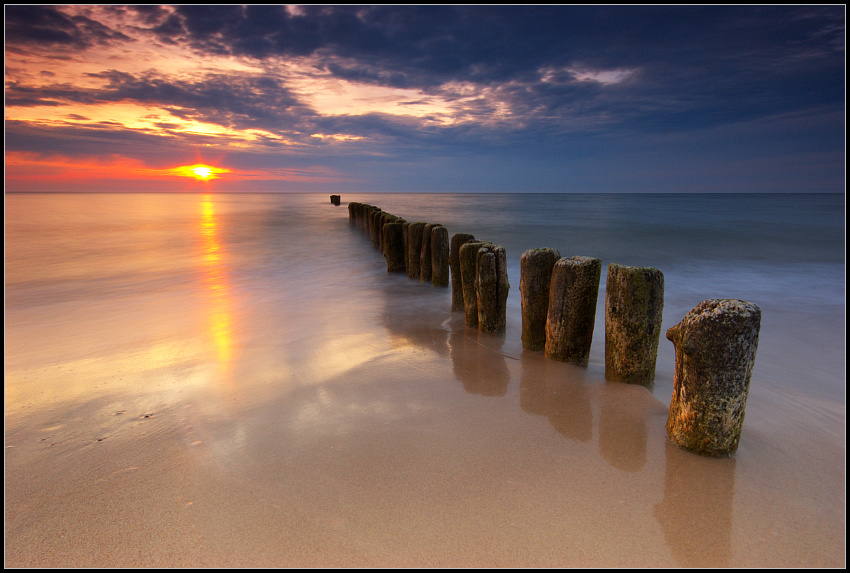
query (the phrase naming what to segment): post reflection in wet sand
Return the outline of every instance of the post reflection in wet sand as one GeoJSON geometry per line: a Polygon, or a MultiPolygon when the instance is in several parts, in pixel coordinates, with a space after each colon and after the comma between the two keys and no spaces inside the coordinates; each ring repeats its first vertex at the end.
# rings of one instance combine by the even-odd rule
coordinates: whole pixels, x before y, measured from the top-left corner
{"type": "Polygon", "coordinates": [[[645,411],[635,411],[634,405],[629,402],[634,392],[643,392],[643,388],[615,386],[622,383],[610,383],[608,388],[603,392],[599,418],[599,449],[602,456],[610,465],[622,471],[637,472],[645,467],[647,456],[647,434],[646,421],[649,413],[645,411]]]}
{"type": "Polygon", "coordinates": [[[233,361],[233,339],[232,304],[228,274],[224,259],[225,253],[219,237],[219,223],[215,210],[215,205],[210,195],[204,195],[200,204],[200,217],[198,223],[203,255],[201,271],[202,282],[207,292],[208,331],[215,347],[218,366],[225,380],[228,380],[233,361]]]}
{"type": "Polygon", "coordinates": [[[522,372],[520,388],[520,404],[522,409],[529,413],[546,416],[554,428],[561,434],[569,439],[585,442],[591,440],[593,431],[593,419],[588,388],[583,379],[584,372],[577,367],[545,358],[542,352],[522,352],[522,372]]]}
{"type": "Polygon", "coordinates": [[[731,552],[732,504],[734,498],[735,458],[715,458],[705,457],[682,450],[668,441],[665,446],[666,462],[663,502],[655,507],[655,516],[662,529],[664,537],[675,559],[684,567],[729,567],[731,552]]]}
{"type": "Polygon", "coordinates": [[[476,329],[464,327],[462,331],[452,331],[449,337],[449,345],[455,377],[462,383],[467,393],[485,396],[505,396],[511,379],[505,357],[500,351],[505,337],[482,334],[476,329]]]}

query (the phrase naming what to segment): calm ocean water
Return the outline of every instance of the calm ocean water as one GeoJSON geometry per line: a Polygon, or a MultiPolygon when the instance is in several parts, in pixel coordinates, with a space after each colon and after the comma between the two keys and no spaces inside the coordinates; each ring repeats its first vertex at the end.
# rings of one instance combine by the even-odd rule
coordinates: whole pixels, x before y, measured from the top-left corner
{"type": "MultiPolygon", "coordinates": [[[[812,364],[835,362],[843,352],[843,341],[823,341],[819,331],[835,332],[845,313],[844,195],[797,194],[710,195],[550,194],[347,194],[338,208],[324,194],[206,195],[138,194],[7,194],[6,199],[6,369],[70,355],[94,355],[124,340],[129,346],[149,344],[151,338],[179,339],[188,326],[151,317],[187,315],[201,303],[227,319],[217,328],[237,330],[246,339],[296,336],[292,331],[332,327],[341,312],[370,319],[376,291],[400,287],[411,291],[402,304],[427,304],[444,313],[449,293],[422,293],[426,286],[387,277],[383,260],[348,223],[347,201],[370,203],[412,221],[440,222],[452,233],[465,232],[506,246],[509,262],[509,322],[519,325],[519,258],[526,249],[545,246],[558,249],[563,256],[586,255],[621,264],[658,267],[665,275],[664,329],[674,324],[691,308],[706,298],[740,298],[760,305],[771,348],[762,343],[759,353],[775,357],[803,357],[812,364]],[[279,316],[280,325],[236,320],[242,316],[279,316]],[[798,323],[777,322],[778,316],[804,314],[798,323]]],[[[605,273],[603,268],[592,363],[603,362],[603,313],[605,273]]],[[[658,398],[665,400],[673,349],[661,340],[658,398]]],[[[814,385],[843,393],[844,377],[832,372],[814,385]]]]}

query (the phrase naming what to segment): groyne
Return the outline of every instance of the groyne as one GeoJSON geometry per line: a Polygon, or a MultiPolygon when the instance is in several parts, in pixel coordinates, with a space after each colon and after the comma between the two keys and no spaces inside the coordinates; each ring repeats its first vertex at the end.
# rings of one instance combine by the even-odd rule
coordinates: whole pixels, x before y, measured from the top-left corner
{"type": "MultiPolygon", "coordinates": [[[[666,429],[671,442],[687,450],[706,456],[731,456],[737,450],[758,340],[761,312],[757,305],[735,299],[704,300],[665,334],[675,347],[674,390],[666,429]]],[[[353,202],[348,204],[350,225],[362,231],[386,259],[388,273],[406,272],[410,278],[441,288],[452,288],[451,312],[463,312],[465,325],[490,335],[506,332],[508,291],[507,254],[503,246],[461,232],[450,236],[440,223],[410,222],[368,204],[353,202]]],[[[561,257],[560,252],[548,247],[528,250],[520,257],[520,286],[523,351],[544,353],[547,358],[586,367],[589,361],[602,267],[601,259],[585,256],[561,257]]],[[[648,386],[653,385],[664,303],[664,273],[653,267],[632,267],[613,262],[607,266],[605,301],[605,378],[611,381],[648,386]]]]}

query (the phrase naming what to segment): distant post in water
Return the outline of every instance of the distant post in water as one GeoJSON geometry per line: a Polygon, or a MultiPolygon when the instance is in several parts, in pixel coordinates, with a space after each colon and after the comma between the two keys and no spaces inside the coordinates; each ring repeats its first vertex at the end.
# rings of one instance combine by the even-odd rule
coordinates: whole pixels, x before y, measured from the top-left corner
{"type": "Polygon", "coordinates": [[[452,312],[464,312],[464,306],[462,280],[460,268],[460,249],[462,245],[470,241],[474,240],[474,236],[466,233],[455,233],[451,239],[449,261],[451,276],[452,298],[452,312]]]}
{"type": "Polygon", "coordinates": [[[420,222],[412,222],[408,227],[408,266],[407,268],[409,277],[415,279],[419,279],[420,275],[420,265],[423,235],[423,230],[426,223],[420,222]]]}
{"type": "Polygon", "coordinates": [[[450,278],[449,265],[449,245],[448,230],[444,227],[440,225],[431,229],[431,256],[432,268],[431,285],[437,287],[448,287],[450,278]]]}
{"type": "Polygon", "coordinates": [[[404,255],[404,260],[405,270],[409,269],[409,230],[410,222],[404,221],[402,224],[403,251],[404,255]]]}
{"type": "Polygon", "coordinates": [[[341,198],[340,195],[330,195],[330,200],[333,205],[338,206],[340,205],[341,198]]]}
{"type": "Polygon", "coordinates": [[[521,341],[525,350],[541,350],[545,349],[546,333],[546,321],[549,304],[549,295],[552,272],[555,262],[561,258],[559,252],[550,248],[539,248],[529,250],[522,254],[520,262],[520,282],[522,325],[521,341]]]}
{"type": "Polygon", "coordinates": [[[387,223],[384,227],[384,232],[386,249],[386,257],[388,268],[388,272],[405,272],[404,258],[402,228],[403,223],[397,220],[387,223]]]}
{"type": "Polygon", "coordinates": [[[588,365],[594,325],[599,282],[601,275],[601,260],[597,258],[578,256],[558,260],[554,265],[550,287],[549,306],[546,323],[545,357],[567,362],[582,366],[588,365]]]}
{"type": "Polygon", "coordinates": [[[419,279],[423,282],[430,282],[432,274],[431,239],[431,232],[433,228],[440,225],[433,223],[426,223],[423,228],[422,241],[420,255],[420,272],[419,279]]]}
{"type": "Polygon", "coordinates": [[[705,300],[689,312],[679,324],[668,329],[666,336],[675,346],[675,364],[674,385],[667,425],[667,432],[671,442],[689,451],[708,456],[732,456],[738,447],[742,428],[751,376],[758,344],[761,312],[757,305],[736,299],[705,300]]]}
{"type": "Polygon", "coordinates": [[[478,327],[478,308],[476,283],[477,267],[477,254],[479,249],[487,245],[492,245],[492,243],[481,241],[469,241],[462,245],[459,251],[459,258],[463,297],[464,303],[465,325],[469,327],[478,327]]]}
{"type": "Polygon", "coordinates": [[[646,386],[650,386],[654,381],[658,344],[661,330],[664,290],[664,276],[658,269],[651,267],[631,267],[613,263],[608,265],[605,302],[605,377],[610,380],[646,386]]]}
{"type": "Polygon", "coordinates": [[[370,236],[373,247],[377,249],[380,247],[380,226],[379,222],[383,211],[376,207],[370,212],[369,224],[370,236]]]}
{"type": "Polygon", "coordinates": [[[504,332],[506,325],[506,302],[510,286],[508,281],[506,255],[504,247],[497,245],[485,245],[478,249],[476,271],[476,284],[478,315],[478,331],[490,334],[504,332]]]}

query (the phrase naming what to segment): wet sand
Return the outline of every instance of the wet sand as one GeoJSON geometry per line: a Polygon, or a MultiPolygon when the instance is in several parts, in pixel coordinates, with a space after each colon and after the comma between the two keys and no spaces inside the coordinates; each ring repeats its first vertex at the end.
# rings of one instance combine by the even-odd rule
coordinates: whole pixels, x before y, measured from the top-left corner
{"type": "MultiPolygon", "coordinates": [[[[86,299],[56,304],[51,312],[66,319],[45,324],[14,315],[15,338],[6,340],[5,559],[6,567],[372,567],[841,567],[845,566],[845,406],[832,389],[806,391],[806,376],[822,380],[843,371],[843,353],[812,364],[787,352],[790,337],[805,336],[809,345],[834,345],[843,338],[844,316],[819,317],[813,329],[810,315],[773,310],[765,315],[740,448],[732,459],[703,458],[669,445],[664,429],[672,381],[672,347],[659,350],[658,376],[653,389],[606,382],[598,333],[588,369],[556,362],[522,349],[515,277],[505,336],[483,335],[464,326],[462,313],[450,313],[450,291],[372,271],[377,255],[364,241],[359,261],[341,281],[350,287],[335,297],[303,280],[303,290],[261,306],[245,284],[210,289],[202,306],[189,287],[146,291],[144,304],[86,299]]],[[[665,329],[685,312],[674,303],[665,310],[665,329]]]]}

